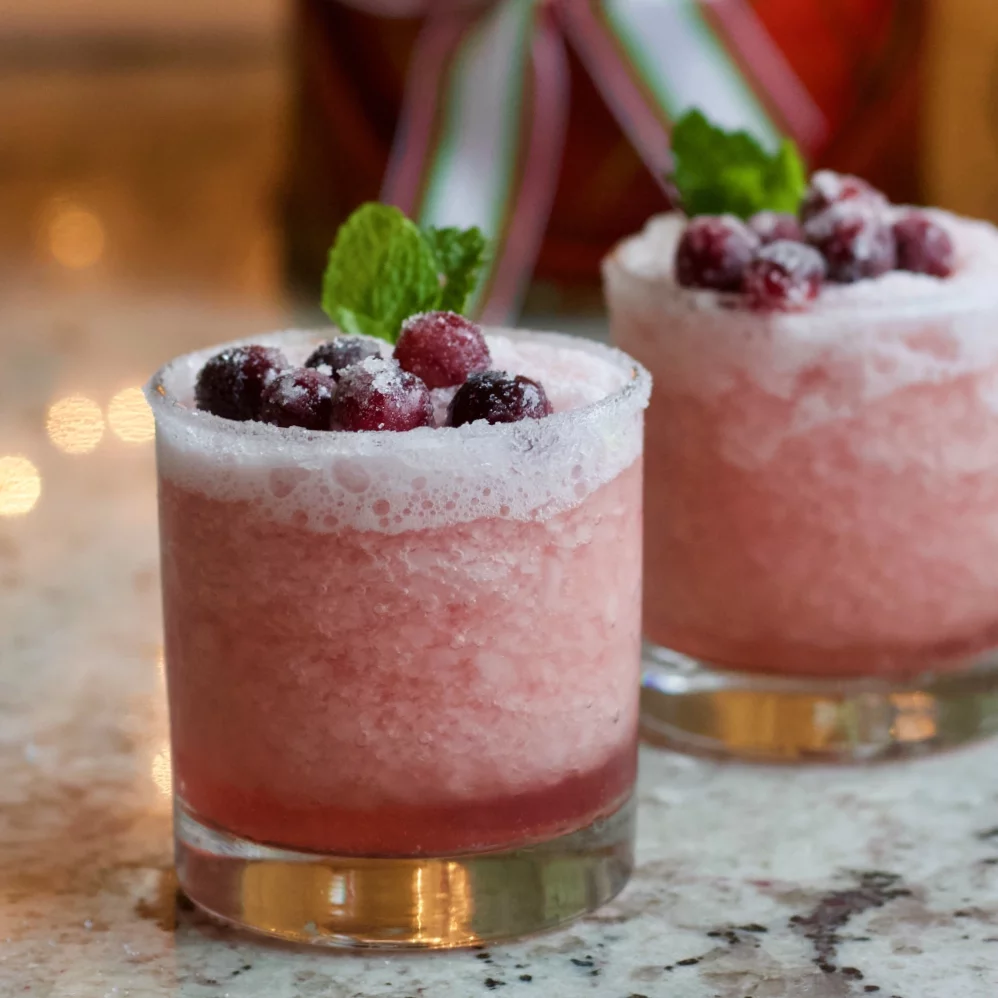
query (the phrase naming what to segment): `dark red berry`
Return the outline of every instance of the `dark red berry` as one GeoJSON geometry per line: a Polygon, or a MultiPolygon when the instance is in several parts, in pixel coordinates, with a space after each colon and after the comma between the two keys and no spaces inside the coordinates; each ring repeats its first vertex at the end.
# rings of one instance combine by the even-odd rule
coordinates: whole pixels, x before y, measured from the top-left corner
{"type": "Polygon", "coordinates": [[[440,311],[413,316],[404,323],[393,354],[402,368],[420,377],[430,390],[462,384],[471,374],[487,370],[492,362],[482,329],[475,323],[453,312],[440,311]]]}
{"type": "Polygon", "coordinates": [[[262,391],[289,364],[282,352],[275,348],[252,345],[229,348],[208,360],[199,372],[195,387],[195,399],[198,408],[228,419],[243,421],[259,419],[262,391]]]}
{"type": "Polygon", "coordinates": [[[336,394],[333,400],[331,420],[331,428],[340,430],[404,431],[431,424],[433,411],[430,393],[426,386],[418,377],[401,369],[395,360],[371,357],[341,371],[336,394]]]}
{"type": "Polygon", "coordinates": [[[825,264],[820,252],[800,242],[778,241],[761,248],[744,272],[743,291],[752,307],[765,310],[795,311],[804,308],[819,295],[825,272],[825,264]]]}
{"type": "Polygon", "coordinates": [[[284,372],[276,377],[263,391],[260,418],[264,422],[283,427],[297,426],[313,430],[328,430],[330,425],[332,405],[336,384],[332,377],[311,369],[303,368],[284,372]]]}
{"type": "Polygon", "coordinates": [[[895,223],[894,228],[898,257],[898,269],[943,278],[951,276],[955,268],[955,247],[952,239],[944,227],[923,212],[911,210],[895,223]]]}
{"type": "Polygon", "coordinates": [[[807,223],[805,233],[810,244],[820,251],[826,260],[828,279],[838,283],[852,283],[859,280],[878,277],[894,269],[897,262],[897,249],[891,224],[884,214],[861,202],[845,202],[833,206],[807,223]]]}
{"type": "Polygon", "coordinates": [[[825,170],[814,173],[800,205],[800,218],[805,224],[831,207],[844,202],[856,202],[868,204],[871,208],[882,209],[886,208],[889,202],[884,195],[866,181],[858,177],[825,170]]]}
{"type": "Polygon", "coordinates": [[[743,223],[732,215],[719,216],[700,216],[690,220],[679,242],[675,265],[677,282],[683,287],[711,289],[721,291],[735,291],[740,288],[743,271],[759,244],[759,238],[743,223]]]}
{"type": "Polygon", "coordinates": [[[526,419],[538,419],[551,414],[552,408],[542,384],[523,376],[511,376],[501,372],[489,371],[472,375],[458,390],[450,404],[448,415],[448,424],[455,427],[480,420],[485,420],[491,424],[515,422],[526,419]]]}
{"type": "Polygon", "coordinates": [[[767,211],[763,211],[753,216],[749,221],[749,226],[761,240],[764,245],[780,241],[804,242],[804,236],[802,227],[798,219],[794,215],[767,211]]]}
{"type": "Polygon", "coordinates": [[[328,367],[332,373],[333,378],[338,380],[338,372],[347,367],[360,362],[369,356],[380,356],[380,349],[377,343],[365,337],[344,335],[337,337],[318,346],[307,359],[304,366],[308,368],[328,367]]]}

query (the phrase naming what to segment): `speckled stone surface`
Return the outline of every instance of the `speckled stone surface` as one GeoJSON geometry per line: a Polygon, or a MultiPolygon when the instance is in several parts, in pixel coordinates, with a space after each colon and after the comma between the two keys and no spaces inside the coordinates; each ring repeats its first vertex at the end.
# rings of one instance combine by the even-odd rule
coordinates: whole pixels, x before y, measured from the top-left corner
{"type": "Polygon", "coordinates": [[[998,994],[998,746],[989,745],[925,761],[867,769],[769,769],[721,765],[645,749],[640,782],[639,871],[616,903],[564,932],[489,951],[393,958],[297,950],[255,941],[217,927],[178,898],[171,863],[166,724],[161,675],[152,446],[121,441],[110,424],[89,454],[63,454],[46,435],[46,407],[59,398],[82,393],[108,412],[108,400],[172,353],[270,324],[273,318],[84,300],[57,310],[13,303],[6,309],[0,359],[0,456],[27,456],[40,473],[42,493],[30,513],[0,517],[0,995],[54,998],[383,998],[513,996],[628,998],[991,998],[998,994]]]}

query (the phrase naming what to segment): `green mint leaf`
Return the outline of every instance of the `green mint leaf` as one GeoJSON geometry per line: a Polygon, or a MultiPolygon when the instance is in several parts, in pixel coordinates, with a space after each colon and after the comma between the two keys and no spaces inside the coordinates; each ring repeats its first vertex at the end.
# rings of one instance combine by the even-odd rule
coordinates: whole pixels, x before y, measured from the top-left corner
{"type": "Polygon", "coordinates": [[[806,186],[806,171],[796,146],[791,140],[785,139],[775,154],[768,153],[751,135],[743,131],[728,132],[710,123],[703,113],[695,109],[686,113],[674,126],[672,136],[674,167],[669,179],[678,192],[683,208],[689,216],[730,213],[745,219],[762,210],[796,213],[806,186]]]}
{"type": "Polygon", "coordinates": [[[322,308],[345,333],[371,335],[395,343],[403,320],[414,314],[438,308],[442,295],[438,266],[434,251],[417,226],[396,208],[378,203],[367,203],[358,208],[341,227],[331,250],[323,284],[322,308]]]}
{"type": "Polygon", "coordinates": [[[767,201],[766,210],[796,214],[807,186],[807,169],[793,140],[784,139],[776,155],[770,161],[765,181],[767,201]]]}
{"type": "Polygon", "coordinates": [[[478,227],[463,230],[458,228],[431,228],[424,230],[424,235],[431,247],[437,260],[438,269],[443,281],[442,293],[439,308],[460,313],[464,312],[475,289],[486,261],[487,239],[478,227]]]}

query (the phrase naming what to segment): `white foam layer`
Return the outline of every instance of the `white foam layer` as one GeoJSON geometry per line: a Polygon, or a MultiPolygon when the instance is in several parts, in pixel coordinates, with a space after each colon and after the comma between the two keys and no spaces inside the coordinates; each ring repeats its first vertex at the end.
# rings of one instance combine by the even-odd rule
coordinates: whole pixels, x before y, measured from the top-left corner
{"type": "Polygon", "coordinates": [[[837,384],[835,392],[823,391],[813,404],[811,417],[818,422],[854,412],[854,407],[919,382],[938,383],[993,366],[998,360],[998,230],[988,223],[964,219],[942,211],[928,211],[953,236],[957,255],[956,272],[946,279],[898,271],[849,285],[825,284],[818,301],[797,313],[762,313],[744,309],[739,295],[680,288],[673,275],[674,258],[686,219],[673,213],[651,219],[643,232],[621,243],[604,263],[604,275],[615,340],[651,366],[657,381],[667,376],[670,389],[718,396],[746,378],[772,396],[785,399],[799,397],[802,377],[819,370],[837,384]]]}
{"type": "MultiPolygon", "coordinates": [[[[498,426],[479,423],[458,427],[421,428],[403,433],[314,432],[296,428],[284,429],[256,422],[236,423],[195,409],[192,388],[202,364],[229,343],[178,358],[158,372],[146,390],[156,418],[158,463],[161,475],[180,486],[218,500],[251,502],[275,522],[290,522],[322,533],[347,528],[395,533],[498,516],[524,520],[546,518],[573,507],[632,464],[641,452],[643,415],[651,387],[647,372],[623,353],[598,344],[559,335],[501,331],[487,335],[494,368],[532,377],[544,384],[556,413],[548,418],[498,426]]],[[[335,331],[294,331],[240,341],[280,347],[292,363],[301,363],[316,345],[335,331]]],[[[433,393],[438,417],[446,411],[447,392],[433,393]]]]}

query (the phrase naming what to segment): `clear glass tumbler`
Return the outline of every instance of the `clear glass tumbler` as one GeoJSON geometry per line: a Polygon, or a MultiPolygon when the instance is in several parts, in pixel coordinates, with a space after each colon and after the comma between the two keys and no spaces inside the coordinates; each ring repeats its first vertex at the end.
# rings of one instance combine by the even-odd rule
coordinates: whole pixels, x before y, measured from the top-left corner
{"type": "Polygon", "coordinates": [[[998,732],[998,579],[998,231],[989,225],[937,213],[958,246],[958,270],[947,280],[900,272],[852,285],[826,285],[817,303],[798,313],[752,312],[735,296],[678,287],[672,266],[684,220],[674,215],[658,218],[608,257],[603,270],[614,341],[650,368],[656,386],[648,416],[644,623],[646,658],[643,716],[647,729],[684,748],[766,759],[864,759],[924,751],[998,732]]]}
{"type": "MultiPolygon", "coordinates": [[[[192,407],[195,374],[217,348],[175,359],[154,377],[147,392],[156,418],[166,647],[175,801],[176,858],[181,886],[198,905],[230,922],[287,939],[313,943],[435,948],[466,945],[548,929],[595,908],[621,890],[631,870],[639,686],[643,413],[651,385],[646,371],[620,352],[579,340],[546,334],[489,334],[495,365],[542,380],[556,414],[519,423],[376,433],[315,432],[224,420],[192,407]]],[[[308,332],[256,338],[300,363],[322,337],[308,332]]]]}

